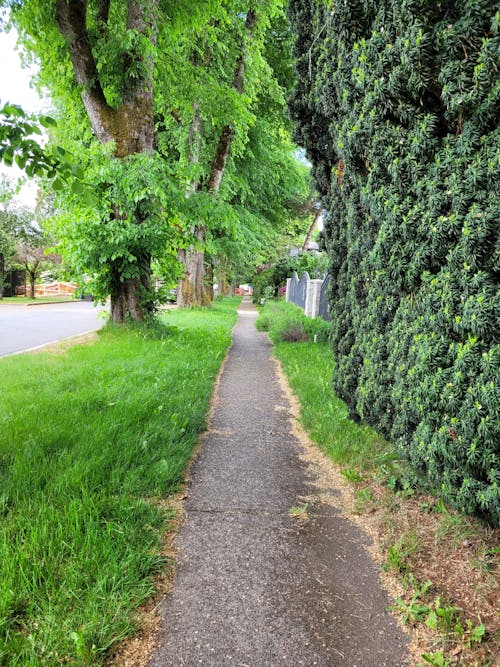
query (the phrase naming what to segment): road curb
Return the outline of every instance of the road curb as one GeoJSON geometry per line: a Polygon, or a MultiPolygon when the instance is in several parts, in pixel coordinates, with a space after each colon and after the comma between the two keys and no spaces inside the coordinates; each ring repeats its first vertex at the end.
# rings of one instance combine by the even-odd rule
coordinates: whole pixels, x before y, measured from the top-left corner
{"type": "Polygon", "coordinates": [[[37,351],[60,342],[69,341],[75,338],[78,338],[98,331],[98,329],[91,329],[74,335],[58,339],[36,346],[26,349],[20,350],[3,355],[0,355],[0,359],[9,358],[7,357],[15,356],[26,353],[37,351]]]}

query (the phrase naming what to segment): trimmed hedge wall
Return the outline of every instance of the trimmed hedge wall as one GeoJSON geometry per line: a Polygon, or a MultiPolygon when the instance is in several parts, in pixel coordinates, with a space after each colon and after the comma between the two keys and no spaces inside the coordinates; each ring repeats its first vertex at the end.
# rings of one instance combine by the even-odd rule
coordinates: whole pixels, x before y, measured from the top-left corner
{"type": "Polygon", "coordinates": [[[296,140],[308,150],[318,190],[329,213],[325,233],[333,280],[331,303],[336,393],[348,403],[351,412],[394,441],[410,462],[447,500],[465,512],[481,514],[494,524],[500,524],[500,435],[499,416],[500,392],[499,199],[500,169],[498,113],[500,106],[500,14],[489,0],[356,0],[291,0],[289,12],[296,39],[298,82],[289,106],[297,123],[296,140]]]}

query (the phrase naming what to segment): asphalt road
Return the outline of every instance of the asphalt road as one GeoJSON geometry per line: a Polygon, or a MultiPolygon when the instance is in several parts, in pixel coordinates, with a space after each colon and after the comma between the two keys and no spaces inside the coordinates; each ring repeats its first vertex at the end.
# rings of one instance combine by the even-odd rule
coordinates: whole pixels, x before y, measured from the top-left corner
{"type": "Polygon", "coordinates": [[[92,303],[81,301],[76,301],[70,303],[52,304],[28,306],[20,305],[4,305],[0,303],[0,357],[38,347],[58,340],[96,330],[103,326],[106,320],[101,314],[105,307],[95,307],[92,303]]]}

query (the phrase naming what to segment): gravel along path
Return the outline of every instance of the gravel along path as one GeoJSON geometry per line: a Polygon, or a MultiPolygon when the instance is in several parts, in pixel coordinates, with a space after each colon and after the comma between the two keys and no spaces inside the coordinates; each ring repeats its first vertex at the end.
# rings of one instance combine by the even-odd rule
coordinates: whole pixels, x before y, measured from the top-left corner
{"type": "Polygon", "coordinates": [[[214,666],[265,667],[282,666],[397,667],[408,664],[407,638],[387,609],[390,602],[378,579],[378,569],[365,548],[367,537],[343,515],[334,502],[340,491],[332,487],[319,489],[316,476],[292,427],[289,401],[281,386],[268,337],[255,329],[256,309],[247,300],[242,303],[233,336],[233,343],[222,374],[208,432],[204,436],[198,460],[192,468],[184,519],[177,541],[179,557],[176,582],[162,603],[162,625],[149,667],[214,666]]]}

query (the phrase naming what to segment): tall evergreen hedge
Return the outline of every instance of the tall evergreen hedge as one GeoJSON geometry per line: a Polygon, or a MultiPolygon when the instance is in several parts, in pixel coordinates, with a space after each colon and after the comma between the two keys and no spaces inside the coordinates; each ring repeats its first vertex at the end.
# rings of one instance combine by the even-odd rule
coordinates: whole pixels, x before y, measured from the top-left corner
{"type": "Polygon", "coordinates": [[[500,109],[500,13],[495,2],[482,0],[290,0],[290,18],[296,35],[297,81],[290,108],[297,125],[296,140],[308,149],[318,189],[329,212],[325,233],[334,281],[331,302],[336,392],[348,403],[350,410],[395,442],[413,465],[456,506],[465,511],[480,513],[497,525],[500,521],[499,333],[500,323],[499,273],[500,169],[498,114],[500,109]]]}

